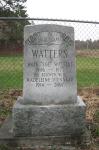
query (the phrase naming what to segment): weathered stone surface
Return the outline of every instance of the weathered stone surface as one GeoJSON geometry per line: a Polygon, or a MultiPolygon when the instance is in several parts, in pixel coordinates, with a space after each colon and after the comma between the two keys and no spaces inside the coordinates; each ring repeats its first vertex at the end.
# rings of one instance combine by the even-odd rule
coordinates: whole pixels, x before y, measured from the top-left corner
{"type": "Polygon", "coordinates": [[[90,137],[90,133],[86,128],[83,135],[82,133],[80,136],[70,137],[72,136],[42,136],[26,137],[14,137],[13,135],[12,128],[13,124],[11,116],[8,117],[0,129],[0,150],[4,149],[8,149],[12,150],[16,148],[20,148],[28,150],[29,149],[37,150],[39,149],[48,150],[46,149],[50,150],[54,149],[55,150],[78,150],[77,147],[79,147],[81,144],[81,147],[85,147],[83,149],[86,147],[88,147],[88,143],[89,145],[91,141],[90,137]],[[88,142],[89,140],[89,144],[88,142]]]}
{"type": "Polygon", "coordinates": [[[86,107],[80,97],[77,98],[76,70],[75,63],[75,59],[74,36],[74,28],[70,27],[55,25],[36,25],[32,26],[26,26],[24,32],[24,74],[23,97],[19,97],[13,108],[12,121],[13,119],[13,134],[16,138],[23,137],[32,137],[30,138],[41,136],[41,137],[48,136],[48,137],[52,136],[57,137],[57,136],[68,137],[68,136],[73,138],[80,137],[83,133],[85,129],[85,109],[86,107]]]}
{"type": "Polygon", "coordinates": [[[25,104],[41,104],[45,105],[54,104],[59,104],[76,103],[77,99],[77,94],[76,75],[75,58],[74,37],[74,29],[71,27],[56,25],[35,25],[33,26],[26,26],[24,32],[24,78],[23,95],[23,99],[22,103],[25,104]]]}
{"type": "Polygon", "coordinates": [[[19,97],[18,101],[16,103],[13,108],[13,127],[14,135],[17,136],[53,136],[72,135],[80,135],[83,131],[85,127],[85,105],[81,99],[79,96],[77,100],[77,103],[73,104],[61,105],[44,105],[46,106],[40,105],[24,105],[20,103],[22,98],[23,97],[19,97]]]}

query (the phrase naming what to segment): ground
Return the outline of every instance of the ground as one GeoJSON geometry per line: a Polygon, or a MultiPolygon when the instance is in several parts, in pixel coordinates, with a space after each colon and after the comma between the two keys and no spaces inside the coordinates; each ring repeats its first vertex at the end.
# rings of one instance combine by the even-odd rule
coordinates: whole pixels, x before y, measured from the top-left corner
{"type": "MultiPolygon", "coordinates": [[[[87,106],[86,115],[86,119],[88,126],[88,127],[91,132],[91,137],[92,141],[90,147],[86,149],[82,149],[85,150],[98,150],[99,148],[99,87],[95,88],[91,88],[93,87],[89,88],[78,89],[78,93],[82,98],[86,104],[87,106]]],[[[11,112],[13,105],[15,102],[18,96],[22,95],[22,90],[16,90],[12,89],[14,90],[10,90],[2,91],[0,93],[0,108],[1,106],[0,113],[0,126],[1,126],[5,119],[11,112]]],[[[4,148],[0,149],[1,150],[8,150],[7,149],[2,149],[4,148]]]]}
{"type": "Polygon", "coordinates": [[[99,148],[99,88],[85,88],[83,89],[79,89],[78,92],[79,94],[82,98],[86,104],[87,108],[86,111],[86,119],[90,132],[91,130],[91,135],[92,141],[90,146],[92,146],[87,150],[98,150],[99,148]]]}

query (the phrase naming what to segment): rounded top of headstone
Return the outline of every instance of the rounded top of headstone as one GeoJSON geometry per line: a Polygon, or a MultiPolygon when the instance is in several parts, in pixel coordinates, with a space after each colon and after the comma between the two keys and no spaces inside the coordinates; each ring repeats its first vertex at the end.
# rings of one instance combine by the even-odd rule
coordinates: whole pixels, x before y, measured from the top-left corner
{"type": "Polygon", "coordinates": [[[42,24],[34,25],[36,24],[32,25],[26,25],[24,28],[24,30],[31,30],[32,28],[37,29],[39,28],[40,31],[40,29],[43,30],[48,30],[48,29],[53,31],[53,29],[56,30],[54,29],[58,30],[56,29],[66,30],[66,28],[69,32],[69,29],[72,33],[74,31],[74,27],[70,26],[59,25],[53,24],[42,24]]]}

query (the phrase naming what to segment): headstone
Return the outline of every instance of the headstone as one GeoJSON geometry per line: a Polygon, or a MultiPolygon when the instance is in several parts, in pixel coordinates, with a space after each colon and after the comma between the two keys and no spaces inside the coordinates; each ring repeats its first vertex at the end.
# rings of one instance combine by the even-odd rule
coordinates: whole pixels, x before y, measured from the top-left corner
{"type": "Polygon", "coordinates": [[[54,25],[38,25],[34,26],[27,26],[25,27],[24,36],[24,79],[23,96],[24,104],[44,104],[42,105],[50,104],[75,103],[77,100],[77,93],[76,80],[75,59],[74,37],[74,29],[71,27],[62,26],[54,25]]]}
{"type": "Polygon", "coordinates": [[[75,58],[74,35],[74,29],[71,27],[62,26],[58,25],[35,25],[33,26],[26,26],[24,32],[24,78],[23,93],[23,97],[19,97],[13,108],[13,132],[14,136],[23,136],[27,137],[42,136],[79,136],[83,133],[85,126],[85,109],[86,107],[82,100],[79,96],[77,97],[76,69],[75,62],[75,58]]]}

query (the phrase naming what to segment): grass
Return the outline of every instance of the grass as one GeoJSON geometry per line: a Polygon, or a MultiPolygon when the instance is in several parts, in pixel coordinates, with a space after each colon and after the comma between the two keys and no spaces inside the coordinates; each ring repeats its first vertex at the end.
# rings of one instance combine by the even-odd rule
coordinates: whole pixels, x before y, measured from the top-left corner
{"type": "MultiPolygon", "coordinates": [[[[8,57],[0,57],[0,89],[9,89],[18,88],[22,88],[23,80],[23,60],[22,56],[10,56],[8,57]]],[[[78,56],[77,59],[77,79],[78,87],[84,87],[95,86],[99,86],[99,58],[86,57],[82,57],[78,56]]]]}
{"type": "Polygon", "coordinates": [[[9,57],[0,57],[0,89],[4,89],[15,88],[22,88],[23,76],[23,60],[22,56],[11,56],[9,57]]]}
{"type": "Polygon", "coordinates": [[[77,79],[78,87],[88,87],[93,86],[91,87],[98,86],[99,86],[99,58],[85,57],[77,57],[77,79]]]}

